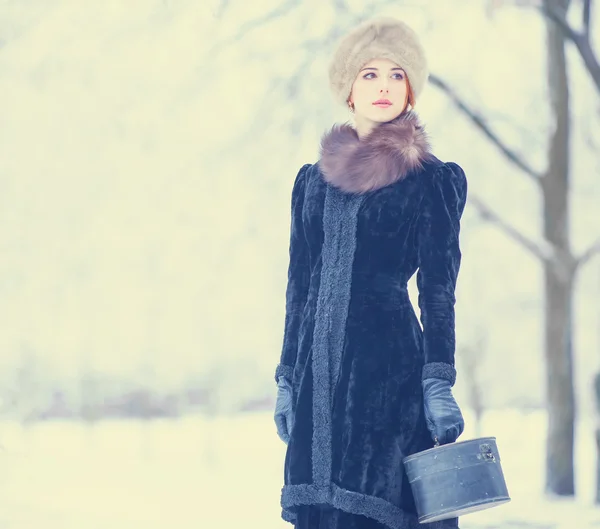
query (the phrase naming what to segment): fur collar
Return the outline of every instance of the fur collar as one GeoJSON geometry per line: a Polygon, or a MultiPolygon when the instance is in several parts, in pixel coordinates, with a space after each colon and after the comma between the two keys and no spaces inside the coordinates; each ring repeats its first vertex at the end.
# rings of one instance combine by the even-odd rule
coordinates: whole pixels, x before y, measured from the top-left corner
{"type": "Polygon", "coordinates": [[[331,130],[325,133],[321,140],[319,165],[325,181],[345,192],[361,194],[388,186],[406,177],[411,171],[422,167],[424,162],[433,158],[427,136],[414,111],[409,111],[388,122],[378,124],[365,138],[359,139],[356,130],[348,124],[334,125],[331,130]]]}

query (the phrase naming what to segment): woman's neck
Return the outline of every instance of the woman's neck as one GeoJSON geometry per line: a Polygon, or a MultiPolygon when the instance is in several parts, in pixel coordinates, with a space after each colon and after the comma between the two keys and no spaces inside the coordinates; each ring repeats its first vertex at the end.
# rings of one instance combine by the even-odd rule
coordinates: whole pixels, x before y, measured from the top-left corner
{"type": "Polygon", "coordinates": [[[355,116],[355,129],[360,140],[365,137],[374,129],[377,124],[376,122],[360,116],[355,116]]]}

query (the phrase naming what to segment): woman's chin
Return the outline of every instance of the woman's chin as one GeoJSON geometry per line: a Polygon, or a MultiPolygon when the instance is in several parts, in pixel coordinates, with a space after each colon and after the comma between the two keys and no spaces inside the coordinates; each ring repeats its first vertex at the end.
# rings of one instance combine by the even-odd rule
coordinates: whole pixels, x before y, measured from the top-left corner
{"type": "Polygon", "coordinates": [[[393,106],[386,108],[379,108],[375,107],[364,114],[364,117],[373,122],[382,123],[390,121],[394,119],[399,116],[400,112],[398,112],[397,108],[393,106]]]}

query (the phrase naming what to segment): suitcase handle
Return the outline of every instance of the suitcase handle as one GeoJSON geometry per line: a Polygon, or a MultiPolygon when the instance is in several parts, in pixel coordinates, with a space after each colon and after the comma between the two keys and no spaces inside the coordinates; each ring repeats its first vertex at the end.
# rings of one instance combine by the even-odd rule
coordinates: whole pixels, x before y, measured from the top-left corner
{"type": "MultiPolygon", "coordinates": [[[[484,443],[479,445],[480,453],[479,458],[495,462],[496,458],[491,447],[488,443],[484,443]]],[[[434,436],[434,447],[436,448],[440,446],[439,440],[438,440],[437,436],[434,436]]]]}

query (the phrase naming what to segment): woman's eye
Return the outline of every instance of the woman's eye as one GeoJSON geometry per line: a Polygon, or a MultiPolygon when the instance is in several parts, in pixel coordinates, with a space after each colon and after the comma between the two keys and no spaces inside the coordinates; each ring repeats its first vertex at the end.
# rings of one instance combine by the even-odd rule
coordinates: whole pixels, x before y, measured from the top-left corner
{"type": "MultiPolygon", "coordinates": [[[[362,77],[365,79],[370,79],[372,78],[368,76],[373,76],[376,74],[373,72],[369,72],[362,77]]],[[[398,76],[395,78],[401,80],[404,79],[404,75],[401,73],[396,73],[395,76],[398,76]]]]}

